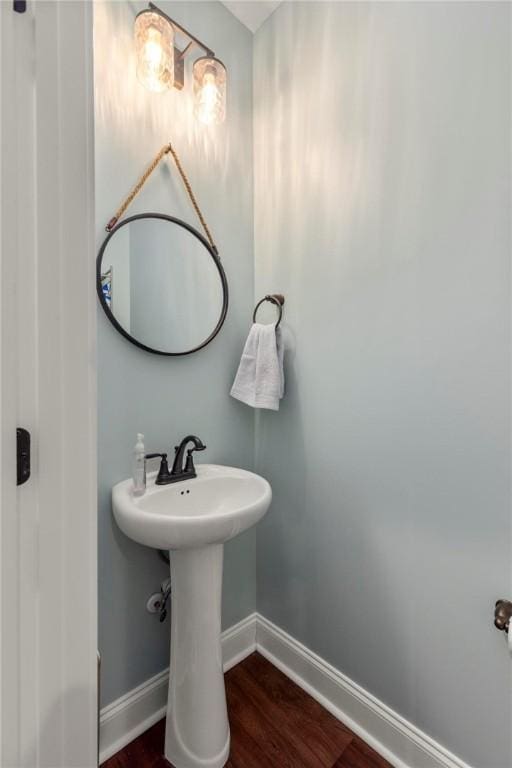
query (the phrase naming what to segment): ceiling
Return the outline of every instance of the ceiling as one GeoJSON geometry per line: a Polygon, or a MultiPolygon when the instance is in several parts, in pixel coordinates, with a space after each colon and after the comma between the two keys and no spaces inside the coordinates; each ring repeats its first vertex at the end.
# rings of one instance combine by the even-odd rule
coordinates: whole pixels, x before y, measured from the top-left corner
{"type": "Polygon", "coordinates": [[[225,0],[223,3],[233,15],[237,17],[240,21],[254,33],[273,12],[280,4],[280,0],[225,0]]]}

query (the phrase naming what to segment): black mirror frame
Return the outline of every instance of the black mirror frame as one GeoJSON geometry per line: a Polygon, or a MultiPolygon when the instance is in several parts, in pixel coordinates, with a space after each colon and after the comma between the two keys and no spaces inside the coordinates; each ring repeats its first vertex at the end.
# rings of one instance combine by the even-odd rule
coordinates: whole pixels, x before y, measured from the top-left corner
{"type": "Polygon", "coordinates": [[[206,346],[216,337],[223,325],[227,314],[229,299],[228,283],[224,270],[217,252],[203,236],[200,232],[184,221],[165,214],[151,212],[131,216],[119,221],[114,228],[110,231],[100,247],[96,262],[96,290],[101,305],[107,317],[117,331],[129,341],[139,348],[151,353],[163,356],[184,356],[197,352],[206,346]],[[219,274],[221,280],[223,293],[223,303],[221,313],[217,324],[212,333],[199,345],[189,350],[182,352],[167,352],[149,347],[130,335],[118,322],[106,303],[102,288],[101,275],[102,260],[106,247],[113,236],[120,228],[133,221],[141,219],[150,219],[153,218],[168,221],[184,228],[198,239],[211,255],[219,274]]]}

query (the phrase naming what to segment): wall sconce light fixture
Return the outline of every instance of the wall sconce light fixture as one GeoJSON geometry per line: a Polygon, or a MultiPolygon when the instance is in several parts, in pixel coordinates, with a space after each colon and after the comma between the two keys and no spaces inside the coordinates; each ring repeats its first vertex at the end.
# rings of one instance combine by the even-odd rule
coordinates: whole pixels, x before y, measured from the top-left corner
{"type": "Polygon", "coordinates": [[[135,19],[134,34],[135,41],[137,78],[148,90],[161,93],[174,87],[181,90],[184,86],[184,60],[187,53],[196,45],[206,53],[195,61],[193,67],[195,114],[200,121],[208,125],[221,123],[225,120],[226,104],[226,69],[222,62],[216,58],[214,52],[150,1],[148,8],[140,12],[135,19]],[[176,29],[190,41],[183,50],[179,50],[174,43],[176,29]]]}

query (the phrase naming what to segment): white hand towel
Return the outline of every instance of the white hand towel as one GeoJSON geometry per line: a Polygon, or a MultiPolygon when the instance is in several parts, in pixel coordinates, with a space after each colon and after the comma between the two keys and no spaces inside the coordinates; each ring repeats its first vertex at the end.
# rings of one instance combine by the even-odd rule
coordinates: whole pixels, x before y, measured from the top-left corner
{"type": "Polygon", "coordinates": [[[239,366],[230,394],[235,398],[254,408],[279,409],[279,400],[283,397],[284,391],[283,348],[281,330],[273,325],[254,323],[251,328],[244,348],[239,366]]]}

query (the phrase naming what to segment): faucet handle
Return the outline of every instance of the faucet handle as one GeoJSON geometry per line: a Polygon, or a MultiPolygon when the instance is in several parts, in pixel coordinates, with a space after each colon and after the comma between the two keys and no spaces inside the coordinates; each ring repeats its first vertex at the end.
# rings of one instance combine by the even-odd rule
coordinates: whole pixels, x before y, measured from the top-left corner
{"type": "Polygon", "coordinates": [[[144,455],[146,460],[154,458],[161,458],[160,466],[156,481],[156,484],[162,484],[169,476],[169,471],[167,459],[167,453],[152,453],[144,455]]]}
{"type": "Polygon", "coordinates": [[[195,468],[193,460],[192,452],[192,448],[187,451],[187,455],[185,467],[185,473],[190,474],[194,474],[195,476],[195,468]]]}
{"type": "Polygon", "coordinates": [[[185,467],[185,473],[190,474],[196,477],[196,473],[193,459],[193,455],[192,455],[194,451],[201,451],[206,449],[206,445],[205,447],[202,443],[200,447],[194,447],[187,450],[187,455],[185,467]]]}

